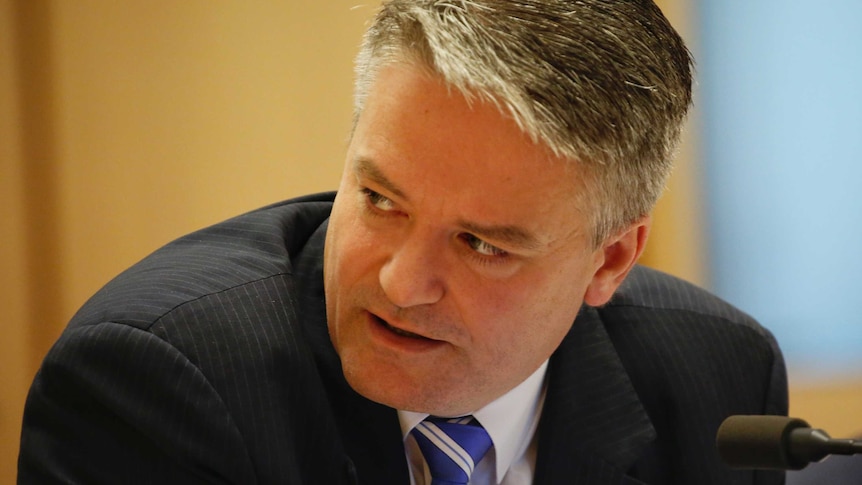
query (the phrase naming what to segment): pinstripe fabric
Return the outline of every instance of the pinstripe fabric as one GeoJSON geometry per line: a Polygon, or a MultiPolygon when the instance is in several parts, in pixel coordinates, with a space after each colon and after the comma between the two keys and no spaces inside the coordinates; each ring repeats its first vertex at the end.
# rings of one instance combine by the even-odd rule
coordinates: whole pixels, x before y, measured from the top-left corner
{"type": "Polygon", "coordinates": [[[774,338],[751,318],[699,288],[650,269],[637,267],[612,300],[604,308],[584,308],[566,339],[551,360],[548,396],[540,425],[537,482],[568,484],[618,483],[692,484],[783,483],[783,473],[733,471],[721,464],[713,445],[719,423],[730,414],[787,414],[786,376],[783,361],[774,338]],[[558,455],[552,451],[569,437],[576,443],[570,454],[558,455]]]}
{"type": "MultiPolygon", "coordinates": [[[[393,409],[364,399],[347,386],[327,333],[322,286],[322,249],[332,194],[321,194],[273,205],[192,234],[166,246],[110,282],[79,311],[48,355],[35,379],[26,406],[19,462],[19,483],[60,483],[407,484],[408,474],[397,416],[393,409]]],[[[646,268],[637,268],[615,298],[601,309],[584,308],[550,363],[548,391],[538,431],[539,449],[536,484],[780,484],[780,475],[733,472],[721,465],[712,445],[717,425],[730,413],[786,413],[786,386],[783,363],[772,336],[745,315],[699,289],[646,268]]]]}
{"type": "Polygon", "coordinates": [[[335,426],[314,360],[297,323],[292,257],[298,254],[329,213],[331,194],[282,204],[228,221],[172,242],[108,284],[80,310],[42,365],[28,399],[19,465],[19,482],[30,483],[74,482],[79,483],[348,483],[351,467],[337,438],[335,426]]]}

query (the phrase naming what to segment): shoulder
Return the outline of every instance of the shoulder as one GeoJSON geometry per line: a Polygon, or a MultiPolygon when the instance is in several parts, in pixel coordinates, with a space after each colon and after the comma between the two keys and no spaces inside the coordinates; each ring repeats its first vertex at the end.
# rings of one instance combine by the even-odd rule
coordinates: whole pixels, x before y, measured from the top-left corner
{"type": "Polygon", "coordinates": [[[787,414],[786,372],[778,345],[770,332],[749,315],[705,290],[675,277],[644,267],[636,267],[614,297],[605,306],[589,310],[600,319],[656,434],[655,441],[650,444],[630,473],[646,482],[664,482],[673,477],[681,483],[703,483],[709,478],[741,481],[744,475],[726,468],[714,453],[714,440],[718,427],[727,416],[735,414],[787,414]]]}
{"type": "Polygon", "coordinates": [[[327,194],[288,201],[259,209],[183,237],[161,248],[114,279],[84,305],[49,352],[33,383],[27,406],[22,443],[27,472],[67,470],[69,462],[80,463],[78,456],[108,456],[108,466],[73,467],[82,482],[100,482],[94,476],[123,476],[132,465],[146,470],[155,483],[198,483],[202,471],[235,483],[250,483],[268,476],[279,476],[292,483],[301,481],[307,463],[318,463],[322,455],[340,463],[333,424],[327,410],[325,394],[305,331],[305,315],[301,322],[296,300],[318,294],[296,280],[303,265],[320,258],[332,196],[327,194]],[[314,416],[314,429],[296,416],[314,416]],[[57,414],[64,417],[62,427],[45,424],[58,422],[57,414]],[[101,435],[104,439],[81,438],[101,435]]]}
{"type": "MultiPolygon", "coordinates": [[[[766,392],[770,382],[779,382],[784,371],[783,358],[773,334],[749,315],[705,290],[675,277],[644,267],[637,267],[612,300],[597,311],[625,366],[640,387],[662,383],[676,389],[703,390],[705,385],[711,392],[728,392],[736,386],[754,388],[766,392]]],[[[693,392],[692,399],[700,399],[704,396],[693,392]]]]}
{"type": "MultiPolygon", "coordinates": [[[[784,361],[773,334],[749,315],[707,291],[675,277],[644,267],[637,267],[611,301],[597,312],[635,385],[643,396],[668,393],[690,399],[683,408],[710,396],[730,401],[736,400],[732,395],[744,396],[761,405],[768,400],[768,395],[776,396],[781,393],[784,379],[784,361]]],[[[779,411],[783,405],[780,398],[773,398],[779,411]]]]}
{"type": "Polygon", "coordinates": [[[334,193],[324,193],[283,201],[233,218],[179,238],[159,249],[116,277],[92,297],[78,312],[70,323],[70,328],[109,321],[147,329],[160,319],[185,305],[200,303],[209,298],[256,286],[283,294],[293,271],[292,260],[305,249],[322,251],[322,248],[307,248],[311,237],[328,219],[334,193]]]}
{"type": "Polygon", "coordinates": [[[598,309],[606,324],[642,328],[647,331],[652,328],[668,326],[689,328],[693,331],[697,330],[707,332],[711,327],[725,332],[732,329],[740,332],[757,334],[769,339],[772,335],[748,314],[706,290],[684,280],[656,270],[642,266],[636,266],[608,304],[598,309]]]}

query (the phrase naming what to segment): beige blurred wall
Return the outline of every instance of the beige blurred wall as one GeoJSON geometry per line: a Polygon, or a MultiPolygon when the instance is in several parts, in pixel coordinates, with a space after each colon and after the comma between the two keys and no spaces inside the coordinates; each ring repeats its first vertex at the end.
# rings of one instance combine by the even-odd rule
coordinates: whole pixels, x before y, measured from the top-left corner
{"type": "MultiPolygon", "coordinates": [[[[0,0],[0,237],[0,299],[5,317],[0,353],[0,483],[13,483],[24,396],[41,358],[76,309],[112,276],[175,237],[241,212],[291,196],[336,188],[351,117],[352,60],[364,25],[379,0],[299,0],[256,2],[144,0],[0,0]]],[[[644,262],[703,284],[707,277],[698,192],[696,115],[689,129],[669,191],[658,208],[653,235],[644,262]]],[[[832,411],[835,393],[848,400],[847,387],[839,385],[830,393],[809,391],[805,416],[820,424],[816,414],[832,411]]],[[[658,2],[691,42],[690,5],[683,0],[658,2]]]]}
{"type": "Polygon", "coordinates": [[[351,118],[352,61],[366,21],[378,4],[378,0],[303,0],[248,2],[196,0],[78,0],[72,1],[0,0],[0,243],[0,292],[5,318],[0,349],[0,483],[13,483],[23,400],[41,358],[76,309],[106,281],[159,246],[187,232],[268,203],[313,191],[336,188],[351,118]]]}
{"type": "Polygon", "coordinates": [[[0,483],[14,483],[14,466],[17,448],[17,436],[20,429],[20,412],[33,367],[29,344],[27,288],[28,273],[25,258],[25,218],[23,172],[21,156],[19,120],[17,115],[19,102],[17,94],[13,26],[12,3],[6,0],[0,0],[0,306],[3,310],[2,333],[0,340],[0,483]]]}
{"type": "Polygon", "coordinates": [[[337,184],[351,113],[352,58],[371,7],[351,9],[356,0],[264,2],[158,1],[84,1],[52,3],[55,70],[56,136],[57,217],[62,222],[61,253],[64,295],[62,313],[67,316],[108,277],[173,237],[260,205],[310,191],[333,189],[337,184]]]}

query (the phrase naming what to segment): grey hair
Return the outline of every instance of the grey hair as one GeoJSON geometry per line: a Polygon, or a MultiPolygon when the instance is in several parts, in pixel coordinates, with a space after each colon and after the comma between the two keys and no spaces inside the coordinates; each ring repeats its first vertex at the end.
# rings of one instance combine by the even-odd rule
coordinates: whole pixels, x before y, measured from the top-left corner
{"type": "Polygon", "coordinates": [[[413,62],[437,74],[467,97],[493,102],[535,141],[545,144],[555,155],[580,163],[590,180],[585,194],[592,202],[592,238],[597,246],[608,237],[651,212],[666,183],[672,167],[672,158],[691,100],[691,56],[680,37],[652,0],[392,0],[384,4],[366,33],[356,61],[355,118],[360,117],[369,88],[381,66],[399,62],[413,62]]]}

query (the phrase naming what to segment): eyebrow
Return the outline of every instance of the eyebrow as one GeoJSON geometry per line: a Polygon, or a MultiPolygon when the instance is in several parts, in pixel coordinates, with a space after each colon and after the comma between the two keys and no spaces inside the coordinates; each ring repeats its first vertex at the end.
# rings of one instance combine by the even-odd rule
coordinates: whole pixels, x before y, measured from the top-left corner
{"type": "Polygon", "coordinates": [[[394,183],[388,179],[374,162],[367,158],[360,157],[355,160],[354,167],[354,173],[359,177],[366,178],[378,184],[395,195],[403,199],[408,200],[404,192],[394,183]]]}
{"type": "MultiPolygon", "coordinates": [[[[521,227],[513,225],[488,225],[462,220],[457,223],[462,229],[480,238],[502,243],[511,246],[531,250],[537,249],[541,246],[540,242],[532,233],[521,227]]],[[[397,185],[387,178],[373,161],[364,157],[358,157],[354,164],[354,173],[359,177],[367,178],[402,199],[409,200],[405,193],[397,185]]]]}
{"type": "Polygon", "coordinates": [[[511,246],[518,247],[529,250],[533,250],[539,248],[540,244],[537,238],[532,234],[526,230],[518,226],[510,225],[484,225],[466,221],[460,221],[458,225],[468,232],[483,239],[489,239],[493,242],[501,242],[511,246]]]}

